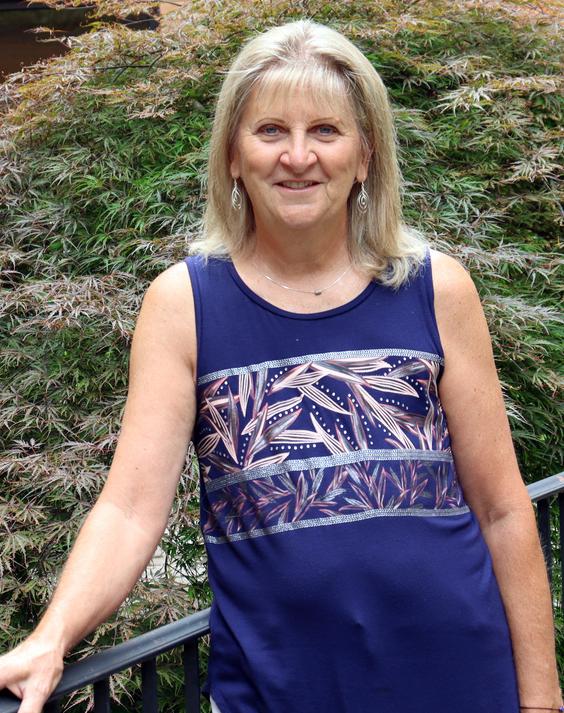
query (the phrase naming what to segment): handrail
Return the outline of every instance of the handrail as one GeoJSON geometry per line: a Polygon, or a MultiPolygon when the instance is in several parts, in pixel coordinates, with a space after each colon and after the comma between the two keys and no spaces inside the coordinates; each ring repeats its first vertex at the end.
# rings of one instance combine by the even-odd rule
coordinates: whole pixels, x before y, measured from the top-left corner
{"type": "MultiPolygon", "coordinates": [[[[179,646],[195,642],[201,637],[209,632],[209,621],[210,607],[173,622],[156,628],[110,648],[106,648],[79,661],[66,665],[60,681],[48,700],[46,706],[64,696],[87,685],[106,679],[111,675],[139,663],[154,659],[156,656],[179,646]]],[[[0,694],[0,713],[17,713],[21,701],[5,689],[0,694]]]]}
{"type": "MultiPolygon", "coordinates": [[[[198,665],[197,642],[201,637],[209,632],[209,622],[210,608],[192,614],[178,621],[167,624],[112,647],[65,666],[62,678],[45,705],[44,713],[60,710],[57,701],[64,696],[88,685],[102,686],[102,696],[109,701],[107,682],[109,676],[139,663],[150,668],[150,675],[155,676],[154,660],[156,656],[179,646],[185,646],[185,672],[197,678],[198,665]],[[190,660],[186,659],[188,651],[190,660]]],[[[564,471],[526,486],[532,501],[541,505],[538,512],[542,543],[551,580],[552,558],[547,555],[550,550],[550,537],[547,538],[548,526],[548,500],[555,495],[559,495],[560,519],[562,524],[564,509],[564,471]]],[[[5,690],[0,695],[0,713],[17,713],[21,700],[5,690]]],[[[191,694],[185,686],[192,707],[187,704],[186,711],[198,711],[199,686],[197,681],[192,681],[191,694]]],[[[560,546],[562,557],[564,538],[561,524],[560,531],[560,546]]],[[[95,710],[110,710],[102,705],[96,705],[95,710]]],[[[142,710],[158,710],[153,705],[142,710]]],[[[156,696],[150,700],[156,701],[156,696]]]]}
{"type": "Polygon", "coordinates": [[[62,696],[91,683],[93,674],[99,680],[184,644],[199,638],[209,632],[209,607],[176,621],[157,628],[112,647],[103,650],[66,667],[62,679],[52,695],[62,696]]]}
{"type": "Polygon", "coordinates": [[[560,473],[543,479],[527,486],[527,489],[531,498],[532,502],[536,502],[541,499],[552,496],[564,491],[564,470],[560,473]]]}

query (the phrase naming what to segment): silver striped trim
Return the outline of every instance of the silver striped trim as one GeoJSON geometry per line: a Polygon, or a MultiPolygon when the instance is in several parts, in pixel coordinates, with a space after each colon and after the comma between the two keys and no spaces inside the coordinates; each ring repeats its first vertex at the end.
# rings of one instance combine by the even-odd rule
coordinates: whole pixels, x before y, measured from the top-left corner
{"type": "Polygon", "coordinates": [[[240,367],[235,367],[216,371],[200,376],[197,381],[198,385],[204,384],[219,378],[283,366],[290,366],[310,362],[353,358],[361,359],[385,356],[404,356],[432,360],[444,365],[444,358],[434,353],[407,349],[384,348],[378,349],[356,350],[303,355],[276,360],[267,361],[240,367]]]}
{"type": "Polygon", "coordinates": [[[306,459],[287,460],[281,463],[241,471],[206,481],[205,486],[207,494],[240,482],[269,477],[291,471],[316,469],[373,460],[391,461],[402,460],[419,460],[435,462],[452,462],[453,458],[450,450],[441,451],[417,449],[366,449],[306,459]]]}
{"type": "Polygon", "coordinates": [[[467,505],[456,508],[440,509],[418,509],[414,508],[398,509],[391,509],[383,508],[330,517],[296,521],[234,534],[217,537],[210,535],[204,535],[205,542],[211,544],[221,544],[254,538],[278,533],[291,530],[365,520],[376,517],[390,516],[440,517],[462,515],[471,511],[467,505]]]}

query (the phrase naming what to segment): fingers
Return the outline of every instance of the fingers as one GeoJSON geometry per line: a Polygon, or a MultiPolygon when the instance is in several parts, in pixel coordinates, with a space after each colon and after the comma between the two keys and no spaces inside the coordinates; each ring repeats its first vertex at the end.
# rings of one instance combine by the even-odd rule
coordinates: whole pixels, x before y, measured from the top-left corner
{"type": "Polygon", "coordinates": [[[7,654],[0,656],[0,689],[7,688],[22,701],[17,713],[42,713],[43,706],[62,677],[63,669],[62,657],[46,644],[28,639],[7,654]]]}
{"type": "Polygon", "coordinates": [[[20,668],[11,655],[12,654],[5,654],[0,657],[0,690],[7,688],[15,695],[21,698],[23,695],[23,691],[18,684],[17,680],[20,668]]]}
{"type": "Polygon", "coordinates": [[[28,679],[24,685],[11,683],[4,687],[9,690],[22,700],[17,713],[42,713],[43,708],[45,703],[55,688],[60,677],[57,679],[41,677],[33,676],[28,679]]]}
{"type": "Polygon", "coordinates": [[[7,684],[4,688],[11,691],[14,695],[20,698],[20,699],[23,698],[24,692],[23,688],[17,683],[13,683],[11,684],[7,684]]]}
{"type": "Polygon", "coordinates": [[[43,707],[45,702],[49,696],[50,692],[41,691],[41,690],[28,687],[25,691],[23,699],[18,710],[18,713],[42,713],[43,707]]]}

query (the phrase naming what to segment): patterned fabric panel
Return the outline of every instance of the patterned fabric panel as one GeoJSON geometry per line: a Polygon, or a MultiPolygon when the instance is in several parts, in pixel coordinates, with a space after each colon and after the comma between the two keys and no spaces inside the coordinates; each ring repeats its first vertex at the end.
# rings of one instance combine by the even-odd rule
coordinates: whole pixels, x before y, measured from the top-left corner
{"type": "Polygon", "coordinates": [[[400,349],[317,354],[227,370],[199,378],[199,406],[195,440],[205,491],[202,528],[208,542],[223,542],[304,527],[389,514],[457,514],[467,510],[455,473],[446,419],[438,397],[437,382],[442,359],[438,355],[400,349]]]}
{"type": "Polygon", "coordinates": [[[285,472],[274,476],[239,482],[216,491],[209,498],[210,507],[203,529],[206,542],[217,543],[245,539],[299,528],[333,524],[386,515],[404,516],[461,514],[468,511],[456,480],[452,478],[450,462],[428,462],[421,459],[386,463],[367,461],[330,468],[285,472]]]}

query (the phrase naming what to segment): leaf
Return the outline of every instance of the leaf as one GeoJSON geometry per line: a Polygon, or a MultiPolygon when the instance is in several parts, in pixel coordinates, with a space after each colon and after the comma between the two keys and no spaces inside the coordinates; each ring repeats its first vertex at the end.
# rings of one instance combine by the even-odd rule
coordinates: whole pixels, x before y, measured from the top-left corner
{"type": "Polygon", "coordinates": [[[297,480],[295,498],[295,511],[299,511],[302,506],[308,495],[308,485],[302,470],[299,475],[297,480]]]}
{"type": "Polygon", "coordinates": [[[299,388],[300,392],[306,395],[308,398],[324,408],[328,409],[334,412],[347,415],[350,413],[345,409],[344,409],[324,393],[320,390],[313,386],[304,386],[299,388]]]}
{"type": "Polygon", "coordinates": [[[286,452],[281,452],[277,454],[269,456],[265,458],[257,460],[252,463],[253,468],[265,467],[272,464],[276,464],[284,462],[290,454],[289,450],[286,452]]]}
{"type": "Polygon", "coordinates": [[[212,398],[227,379],[227,377],[223,377],[211,382],[204,390],[202,394],[202,398],[205,402],[208,398],[212,398]]]}
{"type": "MultiPolygon", "coordinates": [[[[265,447],[275,438],[283,433],[299,416],[301,412],[301,408],[297,410],[283,417],[264,430],[264,432],[258,435],[254,441],[253,440],[252,449],[250,442],[249,444],[248,454],[253,454],[265,447]]],[[[253,432],[253,437],[257,431],[253,432]]]]}
{"type": "Polygon", "coordinates": [[[291,492],[295,492],[295,486],[294,482],[292,478],[287,471],[278,476],[280,482],[285,486],[287,490],[291,492]]]}
{"type": "Polygon", "coordinates": [[[300,429],[287,429],[281,434],[272,439],[272,443],[296,443],[300,444],[313,443],[318,443],[322,441],[319,435],[311,431],[300,429]]]}
{"type": "Polygon", "coordinates": [[[307,370],[311,365],[308,361],[291,369],[274,381],[270,388],[270,393],[274,393],[286,388],[295,388],[299,386],[303,386],[313,384],[321,378],[319,374],[311,373],[307,373],[307,370]]]}
{"type": "MultiPolygon", "coordinates": [[[[203,413],[211,406],[217,409],[223,409],[228,407],[229,403],[229,395],[223,394],[208,399],[203,403],[201,409],[200,407],[200,412],[203,413]]],[[[238,396],[232,396],[237,402],[238,396]]]]}
{"type": "MultiPolygon", "coordinates": [[[[266,423],[268,406],[266,404],[259,412],[256,421],[255,426],[247,446],[247,451],[244,460],[244,466],[247,466],[252,459],[252,457],[256,449],[255,445],[262,436],[262,433],[266,423]]],[[[253,413],[256,407],[253,406],[253,413]]]]}
{"type": "Polygon", "coordinates": [[[239,375],[239,401],[241,409],[242,415],[245,416],[248,401],[251,395],[253,384],[252,378],[250,372],[244,372],[239,375]]]}
{"type": "Polygon", "coordinates": [[[330,452],[335,454],[340,453],[346,452],[347,449],[344,449],[340,443],[323,429],[316,419],[314,415],[310,413],[310,418],[313,423],[315,429],[330,452]]]}
{"type": "Polygon", "coordinates": [[[388,376],[364,376],[365,382],[375,389],[381,391],[418,397],[419,395],[415,388],[408,383],[401,380],[401,379],[388,376]]]}
{"type": "Polygon", "coordinates": [[[330,491],[325,494],[321,499],[322,501],[327,503],[330,502],[334,502],[337,497],[343,493],[346,492],[346,488],[338,488],[330,491]]]}
{"type": "Polygon", "coordinates": [[[344,366],[342,361],[320,361],[311,363],[312,369],[318,371],[324,376],[329,376],[331,377],[347,383],[364,383],[363,378],[359,376],[351,370],[344,366]]]}
{"type": "MultiPolygon", "coordinates": [[[[235,444],[238,443],[239,435],[239,416],[236,401],[228,385],[228,407],[227,420],[231,443],[235,444]]],[[[235,445],[234,446],[234,450],[236,454],[235,445]]]]}
{"type": "Polygon", "coordinates": [[[241,468],[237,464],[233,464],[220,457],[214,453],[209,453],[206,457],[209,462],[218,470],[227,473],[236,473],[240,472],[241,468]]]}
{"type": "Polygon", "coordinates": [[[351,425],[355,439],[361,449],[368,449],[368,442],[362,421],[351,398],[347,397],[351,419],[351,425]]]}
{"type": "Polygon", "coordinates": [[[346,496],[345,501],[348,503],[352,505],[356,508],[358,508],[365,509],[366,507],[365,503],[362,502],[346,496]]]}
{"type": "Polygon", "coordinates": [[[345,437],[343,433],[342,434],[337,424],[335,424],[335,430],[338,442],[342,448],[346,451],[351,451],[356,450],[352,444],[345,437]]]}
{"type": "Polygon", "coordinates": [[[268,418],[269,420],[273,417],[284,411],[290,411],[301,403],[304,395],[300,394],[296,396],[282,401],[275,402],[274,404],[270,404],[268,410],[268,418]]]}
{"type": "Polygon", "coordinates": [[[386,360],[380,357],[376,358],[373,357],[365,359],[359,359],[352,357],[354,358],[346,358],[338,361],[328,360],[327,363],[333,364],[346,364],[346,368],[351,371],[357,373],[364,373],[373,372],[382,369],[388,369],[390,365],[386,360]]]}
{"type": "MultiPolygon", "coordinates": [[[[315,474],[312,484],[312,491],[316,493],[321,485],[323,480],[324,474],[324,468],[319,468],[315,474]]],[[[312,472],[314,471],[309,471],[312,472]]]]}
{"type": "Polygon", "coordinates": [[[206,436],[199,441],[197,446],[197,450],[198,458],[202,459],[206,457],[215,449],[217,445],[220,440],[220,434],[214,433],[206,436]]]}
{"type": "Polygon", "coordinates": [[[413,444],[400,428],[397,421],[393,417],[390,412],[395,411],[394,407],[388,407],[376,401],[362,386],[352,385],[351,386],[358,400],[365,405],[365,413],[373,424],[376,420],[386,427],[389,431],[395,435],[398,440],[406,448],[413,449],[413,444]]]}
{"type": "Polygon", "coordinates": [[[215,430],[220,436],[228,452],[236,464],[238,461],[235,445],[226,424],[217,410],[212,404],[209,404],[209,416],[205,416],[211,423],[215,430]]]}
{"type": "Polygon", "coordinates": [[[254,391],[255,395],[253,403],[253,417],[256,417],[257,414],[262,405],[262,401],[264,397],[266,385],[267,375],[267,369],[263,369],[258,371],[255,378],[255,384],[254,391]]]}
{"type": "Polygon", "coordinates": [[[386,376],[398,379],[403,379],[404,377],[413,375],[427,370],[427,365],[423,360],[417,359],[413,359],[411,362],[405,363],[390,370],[386,376]]]}
{"type": "MultiPolygon", "coordinates": [[[[301,393],[300,395],[287,400],[281,401],[268,405],[267,416],[267,420],[269,420],[280,413],[293,409],[296,406],[300,404],[303,399],[303,395],[301,393]]],[[[252,418],[242,430],[242,434],[246,435],[252,432],[256,423],[256,418],[252,418]]]]}

